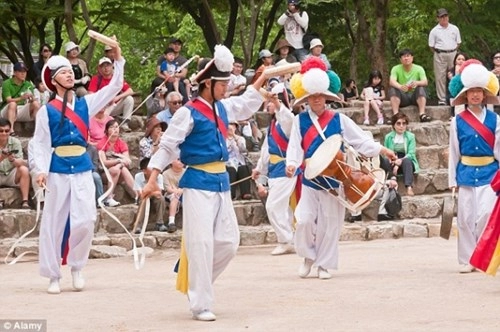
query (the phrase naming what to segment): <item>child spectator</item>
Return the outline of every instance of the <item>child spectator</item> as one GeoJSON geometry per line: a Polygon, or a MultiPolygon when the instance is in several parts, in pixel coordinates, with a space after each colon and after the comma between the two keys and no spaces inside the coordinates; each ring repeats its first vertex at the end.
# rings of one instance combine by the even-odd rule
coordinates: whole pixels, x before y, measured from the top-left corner
{"type": "Polygon", "coordinates": [[[50,93],[42,81],[41,78],[36,78],[34,81],[35,88],[34,93],[34,100],[38,102],[40,106],[44,105],[48,102],[50,97],[50,93]]]}
{"type": "Polygon", "coordinates": [[[175,160],[167,170],[163,172],[163,184],[166,192],[165,195],[166,199],[168,199],[170,203],[169,208],[169,216],[167,228],[167,232],[172,233],[176,231],[175,218],[176,213],[177,213],[181,203],[180,198],[182,196],[183,190],[182,188],[179,188],[179,182],[185,171],[184,166],[180,160],[175,160]]]}
{"type": "Polygon", "coordinates": [[[177,65],[174,61],[175,57],[175,51],[170,47],[166,49],[164,55],[165,59],[160,66],[160,70],[166,81],[171,82],[173,85],[174,91],[179,92],[179,77],[176,77],[175,74],[177,69],[177,65]]]}
{"type": "Polygon", "coordinates": [[[365,116],[363,124],[365,125],[369,125],[369,115],[370,105],[374,111],[375,110],[378,118],[377,125],[381,125],[384,124],[384,120],[382,112],[381,113],[383,101],[385,98],[385,92],[382,83],[382,76],[381,71],[375,70],[370,73],[368,82],[366,86],[361,93],[361,97],[364,101],[364,116],[365,116]]]}
{"type": "MultiPolygon", "coordinates": [[[[167,226],[165,226],[163,220],[166,207],[166,203],[164,198],[162,194],[158,192],[158,194],[150,196],[151,199],[152,209],[155,213],[155,217],[156,221],[155,230],[162,232],[168,231],[167,226]]],[[[140,197],[142,193],[142,190],[148,181],[152,171],[147,167],[151,158],[145,158],[140,161],[140,172],[135,175],[134,182],[134,189],[136,192],[136,197],[140,197]]],[[[157,183],[162,193],[164,189],[163,182],[164,184],[163,177],[161,174],[157,177],[157,183]]],[[[140,228],[138,224],[135,233],[140,233],[141,226],[140,228]]]]}

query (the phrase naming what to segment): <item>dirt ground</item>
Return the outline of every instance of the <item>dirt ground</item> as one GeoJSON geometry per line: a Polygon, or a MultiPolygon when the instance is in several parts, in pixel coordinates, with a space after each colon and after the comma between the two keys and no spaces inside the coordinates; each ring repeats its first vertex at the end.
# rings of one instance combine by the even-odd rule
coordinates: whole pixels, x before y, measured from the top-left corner
{"type": "Polygon", "coordinates": [[[340,242],[340,268],[329,281],[311,277],[301,280],[296,274],[301,260],[295,255],[274,257],[269,255],[272,247],[241,247],[236,257],[215,284],[216,303],[214,309],[218,320],[214,322],[199,322],[191,319],[187,298],[175,290],[175,274],[171,271],[178,256],[176,251],[157,251],[147,259],[143,270],[135,270],[130,257],[104,260],[90,260],[85,270],[86,288],[83,292],[72,292],[70,272],[65,267],[61,295],[49,295],[45,292],[49,281],[38,276],[37,265],[35,261],[19,263],[13,266],[0,265],[0,319],[47,319],[47,331],[128,331],[385,331],[500,331],[500,277],[491,277],[479,272],[461,276],[457,271],[455,240],[447,241],[438,238],[398,239],[367,242],[340,242]]]}

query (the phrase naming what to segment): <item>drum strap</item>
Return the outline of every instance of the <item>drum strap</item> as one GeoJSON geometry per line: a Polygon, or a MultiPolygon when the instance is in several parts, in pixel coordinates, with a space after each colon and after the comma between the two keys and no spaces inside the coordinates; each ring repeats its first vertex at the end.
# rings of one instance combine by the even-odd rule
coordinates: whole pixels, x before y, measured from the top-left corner
{"type": "MultiPolygon", "coordinates": [[[[321,126],[318,121],[318,116],[313,112],[311,112],[310,117],[311,115],[311,120],[317,131],[323,140],[324,142],[326,139],[326,138],[324,134],[324,130],[321,126]]],[[[326,130],[326,125],[325,128],[326,130]]]]}

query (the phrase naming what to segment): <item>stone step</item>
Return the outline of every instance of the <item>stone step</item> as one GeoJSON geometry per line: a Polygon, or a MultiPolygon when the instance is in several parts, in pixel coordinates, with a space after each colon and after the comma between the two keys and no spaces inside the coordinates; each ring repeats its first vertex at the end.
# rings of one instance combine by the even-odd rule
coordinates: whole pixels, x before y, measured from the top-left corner
{"type": "MultiPolygon", "coordinates": [[[[344,223],[340,237],[340,241],[364,241],[380,239],[390,239],[424,237],[439,237],[440,222],[438,218],[423,219],[417,218],[409,220],[399,220],[387,222],[364,222],[353,224],[344,223]]],[[[97,232],[93,240],[89,258],[108,258],[125,256],[128,251],[134,246],[132,240],[129,235],[97,232]]],[[[240,246],[247,246],[276,244],[276,235],[271,226],[267,225],[256,226],[240,226],[240,246]]],[[[159,232],[146,232],[143,240],[144,246],[154,249],[180,249],[181,231],[170,234],[159,232]]],[[[38,253],[38,236],[25,239],[16,246],[12,257],[16,257],[25,252],[38,253]]],[[[17,237],[2,238],[0,242],[0,263],[3,263],[8,251],[17,239],[17,237]]],[[[456,223],[454,222],[452,230],[452,236],[457,237],[456,223]]],[[[141,246],[138,240],[136,245],[141,246]]],[[[30,259],[34,256],[26,256],[30,259]]],[[[139,237],[134,234],[135,239],[139,237]]]]}

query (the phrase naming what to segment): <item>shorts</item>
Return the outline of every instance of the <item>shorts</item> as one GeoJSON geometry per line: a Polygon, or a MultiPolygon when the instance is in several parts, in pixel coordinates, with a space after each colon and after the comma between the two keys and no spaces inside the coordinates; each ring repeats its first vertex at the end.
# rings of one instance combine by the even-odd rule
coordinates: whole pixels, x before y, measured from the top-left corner
{"type": "MultiPolygon", "coordinates": [[[[24,105],[18,105],[17,108],[17,112],[16,121],[23,122],[27,122],[34,121],[34,118],[31,117],[30,110],[31,103],[27,103],[24,105]]],[[[0,116],[7,119],[7,104],[0,112],[0,116]]]]}
{"type": "Polygon", "coordinates": [[[427,98],[426,92],[424,88],[420,86],[416,87],[414,91],[410,92],[404,92],[400,90],[393,87],[390,88],[388,93],[389,97],[390,98],[394,96],[400,99],[400,107],[404,107],[412,105],[417,105],[417,100],[420,96],[421,97],[427,98]]]}
{"type": "Polygon", "coordinates": [[[15,178],[17,173],[17,169],[15,168],[14,168],[6,175],[0,172],[0,187],[17,187],[20,185],[15,183],[15,178]]]}

